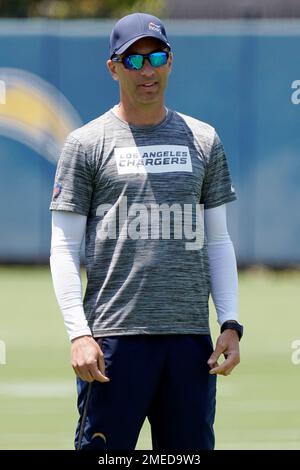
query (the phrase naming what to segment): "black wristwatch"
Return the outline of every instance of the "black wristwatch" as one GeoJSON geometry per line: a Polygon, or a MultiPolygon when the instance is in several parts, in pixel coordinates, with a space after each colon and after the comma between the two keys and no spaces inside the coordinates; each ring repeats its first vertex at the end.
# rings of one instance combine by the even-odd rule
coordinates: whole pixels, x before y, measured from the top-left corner
{"type": "Polygon", "coordinates": [[[239,339],[240,341],[243,335],[243,326],[237,322],[235,321],[230,321],[230,320],[224,322],[221,327],[221,333],[227,329],[231,329],[237,331],[239,339]]]}

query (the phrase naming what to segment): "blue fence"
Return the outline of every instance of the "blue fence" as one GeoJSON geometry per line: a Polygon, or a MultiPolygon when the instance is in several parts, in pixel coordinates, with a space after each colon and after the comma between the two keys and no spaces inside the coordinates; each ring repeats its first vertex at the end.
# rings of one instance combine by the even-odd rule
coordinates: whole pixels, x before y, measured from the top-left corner
{"type": "MultiPolygon", "coordinates": [[[[299,217],[300,195],[300,73],[298,56],[300,48],[300,21],[281,22],[227,22],[172,21],[166,22],[175,57],[174,65],[167,94],[167,106],[210,123],[216,127],[225,147],[239,200],[230,205],[229,215],[231,232],[239,263],[295,264],[300,262],[300,221],[299,217]]],[[[118,87],[107,72],[105,63],[108,55],[108,37],[113,23],[104,21],[94,22],[19,21],[1,20],[0,25],[0,197],[0,261],[17,262],[44,262],[49,256],[50,232],[50,215],[48,208],[51,196],[56,161],[66,133],[103,113],[118,101],[118,87]]]]}

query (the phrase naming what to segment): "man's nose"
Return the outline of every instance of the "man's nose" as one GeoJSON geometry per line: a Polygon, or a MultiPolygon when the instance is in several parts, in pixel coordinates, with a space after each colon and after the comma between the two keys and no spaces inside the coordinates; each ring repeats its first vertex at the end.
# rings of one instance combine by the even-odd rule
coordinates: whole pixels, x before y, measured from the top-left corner
{"type": "Polygon", "coordinates": [[[152,76],[154,74],[154,70],[148,58],[145,58],[145,60],[143,66],[141,70],[142,75],[147,76],[152,76]]]}

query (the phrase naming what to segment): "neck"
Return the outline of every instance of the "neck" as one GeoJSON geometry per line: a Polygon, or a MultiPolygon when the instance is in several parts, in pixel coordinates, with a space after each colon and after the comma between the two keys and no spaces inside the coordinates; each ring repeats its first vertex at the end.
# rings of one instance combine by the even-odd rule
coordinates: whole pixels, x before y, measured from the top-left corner
{"type": "Polygon", "coordinates": [[[156,106],[150,105],[137,109],[135,106],[129,105],[124,106],[122,100],[116,110],[118,117],[123,120],[130,124],[138,126],[143,126],[159,124],[165,118],[166,114],[166,109],[163,103],[156,106]]]}

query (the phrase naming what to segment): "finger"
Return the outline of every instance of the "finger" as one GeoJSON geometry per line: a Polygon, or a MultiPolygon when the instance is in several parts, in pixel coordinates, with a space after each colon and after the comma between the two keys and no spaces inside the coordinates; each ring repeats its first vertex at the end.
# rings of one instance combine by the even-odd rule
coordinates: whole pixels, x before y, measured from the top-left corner
{"type": "Polygon", "coordinates": [[[218,365],[218,361],[219,355],[217,355],[214,351],[207,362],[208,365],[212,368],[212,367],[216,367],[218,365]]]}
{"type": "Polygon", "coordinates": [[[217,368],[213,369],[212,369],[208,372],[212,375],[221,375],[226,376],[230,375],[234,367],[233,367],[229,369],[225,369],[225,370],[220,367],[217,368]]]}
{"type": "Polygon", "coordinates": [[[225,349],[221,346],[217,344],[215,349],[211,355],[208,361],[207,362],[210,367],[215,367],[215,366],[217,363],[220,356],[224,350],[225,349]]]}
{"type": "Polygon", "coordinates": [[[210,368],[212,369],[218,367],[219,365],[218,361],[213,363],[208,363],[210,368]]]}
{"type": "Polygon", "coordinates": [[[94,380],[96,380],[102,382],[109,382],[110,380],[108,377],[99,370],[98,365],[97,363],[96,363],[89,366],[89,371],[94,380]]]}
{"type": "Polygon", "coordinates": [[[229,375],[234,368],[238,363],[240,361],[236,360],[236,359],[234,355],[227,354],[227,358],[223,363],[216,367],[212,368],[209,372],[211,374],[229,375]]]}
{"type": "Polygon", "coordinates": [[[94,379],[87,368],[85,367],[73,367],[73,369],[75,373],[81,380],[89,382],[92,382],[94,379]]]}
{"type": "Polygon", "coordinates": [[[225,370],[222,363],[220,366],[213,368],[209,371],[209,374],[214,375],[222,375],[226,376],[229,375],[232,369],[229,369],[225,368],[225,370]]]}
{"type": "Polygon", "coordinates": [[[105,368],[105,362],[104,355],[101,350],[100,354],[99,352],[98,361],[98,368],[103,376],[106,377],[105,368]]]}

